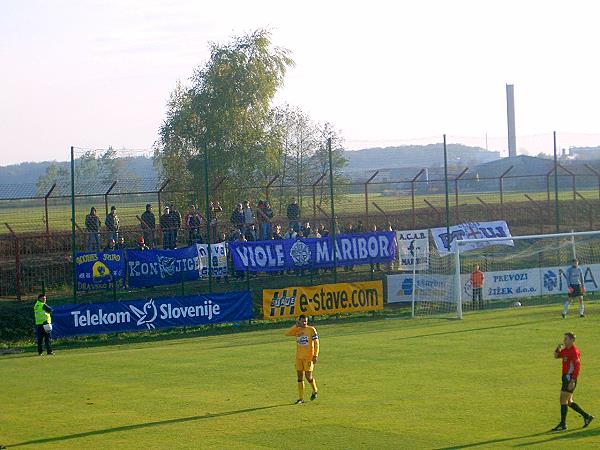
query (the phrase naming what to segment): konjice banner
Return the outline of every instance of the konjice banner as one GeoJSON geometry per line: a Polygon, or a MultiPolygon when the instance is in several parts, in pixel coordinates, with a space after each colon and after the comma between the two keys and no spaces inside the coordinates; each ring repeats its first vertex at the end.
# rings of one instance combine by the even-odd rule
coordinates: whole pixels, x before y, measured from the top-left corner
{"type": "Polygon", "coordinates": [[[250,291],[188,296],[87,304],[65,305],[55,306],[52,314],[53,334],[57,337],[114,333],[119,332],[131,332],[163,328],[206,325],[205,324],[248,320],[252,318],[252,301],[250,291]]]}
{"type": "Polygon", "coordinates": [[[337,260],[335,262],[338,266],[359,265],[390,262],[395,258],[396,252],[395,232],[374,232],[370,233],[340,235],[336,236],[335,246],[331,237],[247,242],[233,242],[229,244],[229,249],[233,257],[234,268],[239,271],[264,272],[310,268],[330,268],[334,266],[334,249],[337,260]]]}
{"type": "Polygon", "coordinates": [[[128,265],[127,263],[128,283],[129,287],[147,287],[177,283],[183,281],[192,281],[200,278],[200,268],[198,248],[194,245],[192,246],[171,250],[127,250],[128,265]]]}
{"type": "Polygon", "coordinates": [[[364,282],[327,284],[313,286],[295,286],[277,289],[263,289],[263,315],[264,319],[294,318],[301,314],[311,315],[320,315],[361,312],[379,310],[384,309],[383,282],[380,280],[364,282]]]}
{"type": "Polygon", "coordinates": [[[123,251],[109,251],[111,252],[88,253],[78,253],[75,260],[76,264],[77,289],[85,291],[109,289],[115,288],[120,289],[124,287],[125,273],[125,257],[123,251]]]}

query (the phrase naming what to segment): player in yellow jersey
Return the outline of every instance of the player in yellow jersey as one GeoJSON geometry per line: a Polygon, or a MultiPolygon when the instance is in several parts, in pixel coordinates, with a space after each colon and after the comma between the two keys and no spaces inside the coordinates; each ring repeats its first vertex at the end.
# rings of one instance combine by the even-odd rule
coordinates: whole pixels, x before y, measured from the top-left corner
{"type": "Polygon", "coordinates": [[[296,338],[297,345],[296,356],[296,365],[298,385],[299,399],[294,403],[299,404],[304,403],[304,374],[312,389],[311,400],[315,400],[318,395],[318,391],[316,382],[313,376],[314,364],[316,364],[319,351],[319,338],[316,330],[313,326],[308,326],[308,317],[305,315],[300,315],[297,320],[296,324],[285,333],[286,336],[292,336],[296,338]]]}

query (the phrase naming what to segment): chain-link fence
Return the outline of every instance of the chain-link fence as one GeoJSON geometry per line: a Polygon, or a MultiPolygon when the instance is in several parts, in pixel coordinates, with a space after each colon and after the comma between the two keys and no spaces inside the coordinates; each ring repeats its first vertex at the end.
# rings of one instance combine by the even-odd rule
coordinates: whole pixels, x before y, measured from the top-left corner
{"type": "MultiPolygon", "coordinates": [[[[258,185],[247,185],[239,180],[210,179],[208,197],[212,204],[206,217],[206,193],[203,187],[182,191],[173,180],[154,177],[121,176],[112,178],[106,173],[93,177],[76,166],[77,177],[73,199],[70,184],[63,180],[41,185],[0,185],[0,222],[4,231],[0,235],[0,296],[19,297],[50,288],[68,294],[72,285],[72,268],[71,199],[75,209],[75,251],[100,250],[110,247],[110,238],[116,238],[116,247],[134,248],[139,238],[144,237],[147,245],[160,248],[171,246],[184,246],[192,242],[217,242],[232,239],[236,232],[235,209],[246,200],[255,211],[259,201],[269,201],[273,213],[271,232],[284,234],[292,222],[328,230],[333,226],[328,172],[315,175],[312,179],[294,180],[275,174],[258,185]],[[202,216],[203,224],[193,236],[186,222],[191,205],[195,205],[202,216]],[[162,221],[167,206],[179,213],[179,223],[162,221]],[[288,218],[288,207],[296,201],[300,211],[298,220],[288,218]],[[96,211],[99,229],[91,229],[88,217],[93,207],[96,211]],[[106,225],[112,214],[118,217],[118,233],[106,225]],[[153,215],[152,225],[146,222],[147,204],[153,215]]],[[[351,233],[392,228],[402,230],[429,228],[470,221],[507,220],[514,235],[561,231],[597,229],[600,223],[600,160],[571,159],[562,149],[570,143],[568,136],[560,143],[558,161],[522,156],[478,164],[466,160],[459,164],[455,158],[445,167],[442,153],[426,167],[365,170],[334,184],[334,206],[337,232],[351,233]]],[[[552,146],[552,135],[538,137],[540,149],[552,146]]]]}

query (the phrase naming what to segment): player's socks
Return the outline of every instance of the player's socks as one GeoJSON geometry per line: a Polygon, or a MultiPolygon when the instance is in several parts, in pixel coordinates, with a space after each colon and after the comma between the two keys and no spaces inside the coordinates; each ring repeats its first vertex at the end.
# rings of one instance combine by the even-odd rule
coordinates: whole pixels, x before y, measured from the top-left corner
{"type": "Polygon", "coordinates": [[[561,405],[561,423],[564,424],[566,423],[566,418],[568,410],[568,409],[567,405],[561,405]]]}
{"type": "Polygon", "coordinates": [[[584,315],[584,305],[582,302],[579,306],[579,313],[582,318],[584,315]]]}
{"type": "Polygon", "coordinates": [[[577,404],[573,402],[568,406],[572,409],[578,413],[585,418],[589,415],[577,404]]]}
{"type": "Polygon", "coordinates": [[[566,315],[568,312],[569,307],[570,303],[569,301],[568,301],[564,303],[563,312],[562,311],[563,316],[567,316],[566,315]]]}
{"type": "Polygon", "coordinates": [[[316,381],[313,377],[313,379],[309,381],[309,383],[311,387],[313,392],[317,392],[318,390],[316,382],[316,381]]]}
{"type": "Polygon", "coordinates": [[[298,382],[298,387],[299,399],[302,400],[304,399],[304,381],[300,381],[302,382],[298,382]]]}

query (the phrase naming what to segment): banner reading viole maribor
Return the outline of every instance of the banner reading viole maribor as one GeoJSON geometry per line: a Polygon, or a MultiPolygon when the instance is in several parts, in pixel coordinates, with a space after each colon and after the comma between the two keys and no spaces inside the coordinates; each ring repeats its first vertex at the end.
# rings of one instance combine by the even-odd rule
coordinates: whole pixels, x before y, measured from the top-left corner
{"type": "Polygon", "coordinates": [[[312,286],[297,286],[278,289],[263,289],[263,319],[271,319],[294,318],[301,314],[312,315],[320,315],[361,312],[379,310],[384,309],[383,298],[383,282],[380,280],[364,282],[327,284],[312,286]]]}

